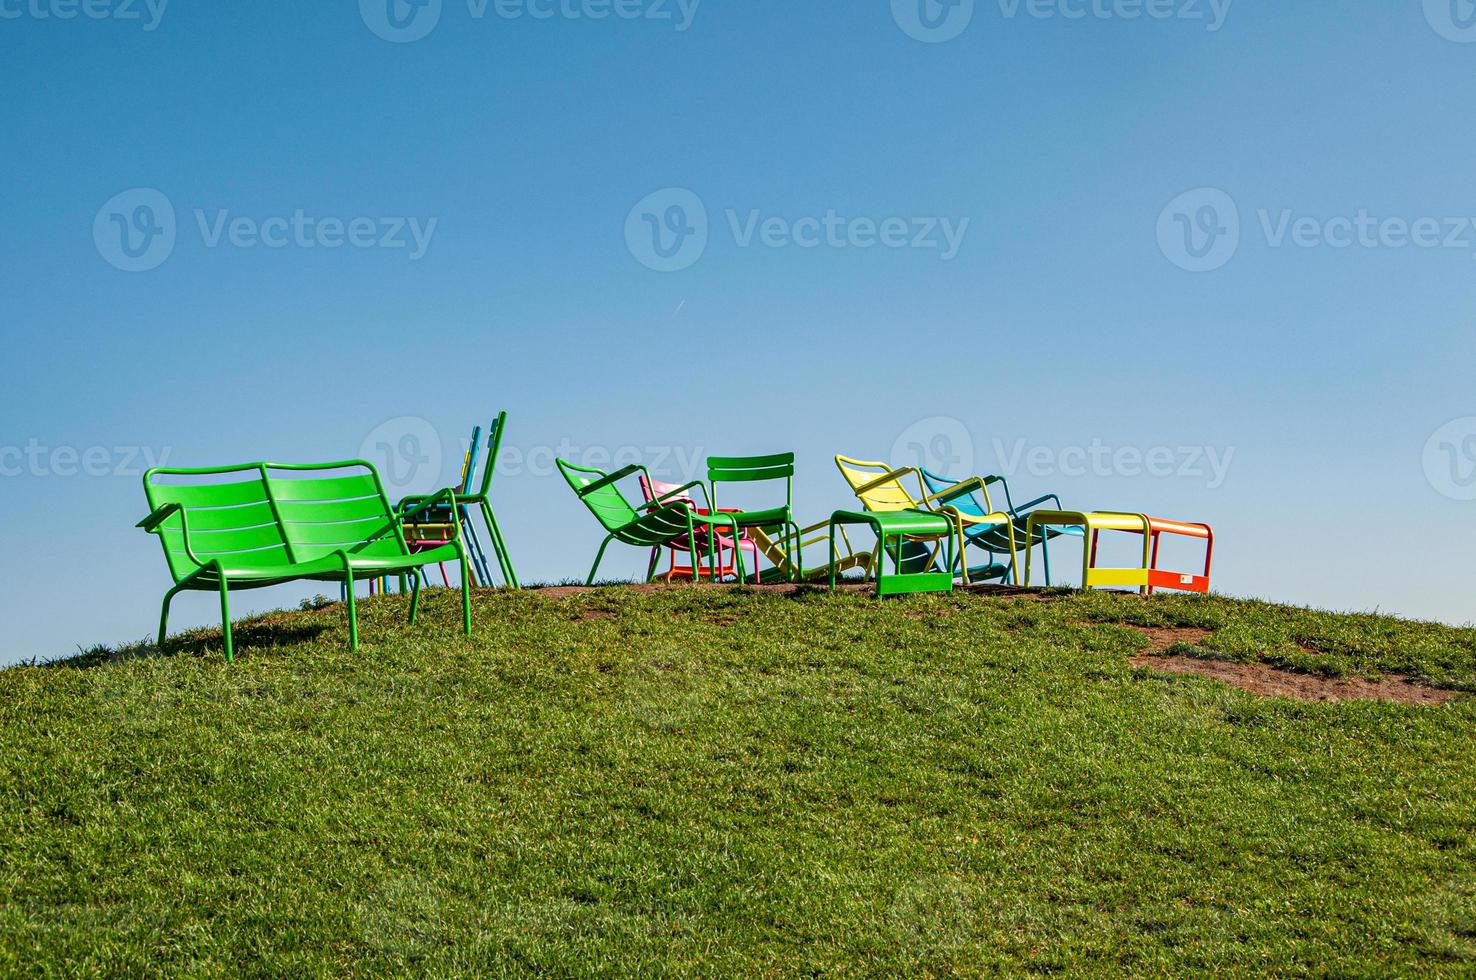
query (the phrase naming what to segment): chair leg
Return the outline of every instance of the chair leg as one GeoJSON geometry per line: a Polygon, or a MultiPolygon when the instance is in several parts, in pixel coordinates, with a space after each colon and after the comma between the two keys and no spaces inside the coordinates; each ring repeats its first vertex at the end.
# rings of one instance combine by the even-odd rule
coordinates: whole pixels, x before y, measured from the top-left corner
{"type": "Polygon", "coordinates": [[[510,558],[510,555],[493,512],[489,503],[484,501],[482,505],[484,518],[489,530],[498,562],[506,584],[515,589],[521,588],[510,558]]]}
{"type": "Polygon", "coordinates": [[[228,599],[228,587],[226,577],[222,574],[219,578],[219,592],[223,629],[223,635],[225,658],[228,663],[233,662],[233,641],[228,599]]]}
{"type": "Polygon", "coordinates": [[[411,597],[408,619],[408,623],[412,625],[416,623],[418,611],[418,606],[420,598],[421,577],[418,572],[411,577],[412,584],[411,597]]]}
{"type": "Polygon", "coordinates": [[[606,549],[613,538],[607,536],[598,550],[596,558],[588,576],[586,584],[587,587],[593,585],[598,567],[602,559],[606,549]]]}
{"type": "Polygon", "coordinates": [[[159,651],[163,651],[171,602],[173,597],[179,592],[178,587],[168,590],[163,600],[160,622],[157,636],[156,645],[159,651]]]}
{"type": "Polygon", "coordinates": [[[650,558],[648,565],[648,570],[645,577],[645,581],[648,585],[653,579],[660,555],[660,551],[659,547],[652,547],[650,558]]]}

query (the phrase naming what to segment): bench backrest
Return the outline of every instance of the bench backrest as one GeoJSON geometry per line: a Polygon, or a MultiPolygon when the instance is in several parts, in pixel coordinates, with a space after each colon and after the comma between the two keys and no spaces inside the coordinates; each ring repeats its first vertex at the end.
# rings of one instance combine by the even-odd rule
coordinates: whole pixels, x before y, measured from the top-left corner
{"type": "Polygon", "coordinates": [[[159,532],[170,569],[177,581],[198,568],[184,550],[184,528],[188,527],[190,547],[202,563],[217,559],[234,568],[261,568],[314,560],[341,550],[364,557],[396,557],[409,553],[374,466],[362,460],[310,465],[255,463],[216,468],[154,468],[144,475],[144,485],[151,511],[171,502],[183,508],[160,525],[159,532]]]}

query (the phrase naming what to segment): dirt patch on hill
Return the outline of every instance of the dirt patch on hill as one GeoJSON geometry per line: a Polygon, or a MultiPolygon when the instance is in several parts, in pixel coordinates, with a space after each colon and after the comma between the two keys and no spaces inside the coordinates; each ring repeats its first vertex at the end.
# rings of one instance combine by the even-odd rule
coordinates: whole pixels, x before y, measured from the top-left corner
{"type": "Polygon", "coordinates": [[[1178,643],[1197,644],[1210,635],[1211,631],[1206,629],[1189,627],[1146,627],[1129,625],[1126,627],[1147,636],[1150,644],[1145,653],[1149,655],[1168,649],[1178,643]]]}
{"type": "Polygon", "coordinates": [[[1385,675],[1378,681],[1361,678],[1328,678],[1291,672],[1262,663],[1245,663],[1202,659],[1186,656],[1161,656],[1143,655],[1130,659],[1133,666],[1177,674],[1191,674],[1212,678],[1266,697],[1287,697],[1309,702],[1339,702],[1355,700],[1378,699],[1413,705],[1436,706],[1446,704],[1460,696],[1459,692],[1427,687],[1400,675],[1385,675]]]}

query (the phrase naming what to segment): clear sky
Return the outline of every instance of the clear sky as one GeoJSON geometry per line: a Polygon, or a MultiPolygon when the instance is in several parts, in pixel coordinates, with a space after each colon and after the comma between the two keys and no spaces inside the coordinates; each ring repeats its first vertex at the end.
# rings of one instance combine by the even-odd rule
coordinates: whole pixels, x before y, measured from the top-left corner
{"type": "MultiPolygon", "coordinates": [[[[0,0],[0,159],[2,163],[0,489],[5,564],[0,662],[149,636],[168,580],[157,542],[132,526],[146,511],[138,474],[149,457],[180,465],[371,456],[395,471],[396,490],[451,482],[471,426],[509,410],[506,466],[494,489],[512,555],[526,582],[583,576],[599,540],[596,526],[549,465],[551,451],[596,464],[630,446],[668,478],[695,476],[706,453],[798,451],[797,509],[807,521],[854,502],[829,458],[835,452],[1009,475],[1018,498],[1056,491],[1075,509],[1128,509],[1214,523],[1220,536],[1215,584],[1228,593],[1466,623],[1472,616],[1476,389],[1472,383],[1476,240],[1471,94],[1476,68],[1476,12],[1468,0],[1310,2],[1198,0],[450,0],[224,4],[123,0],[0,0]]],[[[242,594],[237,611],[294,604],[320,585],[242,594]]],[[[212,621],[212,597],[177,600],[176,626],[212,621]]],[[[607,570],[635,574],[644,556],[615,551],[607,570]]]]}

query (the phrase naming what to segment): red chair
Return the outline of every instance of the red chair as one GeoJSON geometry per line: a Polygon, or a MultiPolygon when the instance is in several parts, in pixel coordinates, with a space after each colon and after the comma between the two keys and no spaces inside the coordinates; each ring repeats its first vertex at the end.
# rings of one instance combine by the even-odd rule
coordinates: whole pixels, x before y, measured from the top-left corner
{"type": "MultiPolygon", "coordinates": [[[[704,528],[697,532],[697,550],[699,555],[706,554],[709,544],[708,534],[715,534],[714,542],[717,558],[717,578],[736,574],[736,549],[740,548],[753,555],[750,567],[757,582],[760,556],[758,545],[745,530],[742,537],[735,541],[731,534],[704,528]]],[[[693,570],[690,565],[678,564],[678,555],[685,557],[691,552],[686,535],[665,544],[670,553],[670,568],[663,578],[668,582],[693,580],[693,570]]],[[[680,485],[648,479],[643,475],[638,478],[645,501],[650,502],[680,489],[680,485]]],[[[683,503],[699,516],[707,516],[709,512],[705,509],[696,507],[693,500],[686,496],[669,497],[668,502],[683,503]]],[[[710,567],[702,566],[698,570],[698,578],[710,578],[712,574],[710,567]]],[[[718,513],[742,513],[738,510],[720,509],[718,513]]]]}

